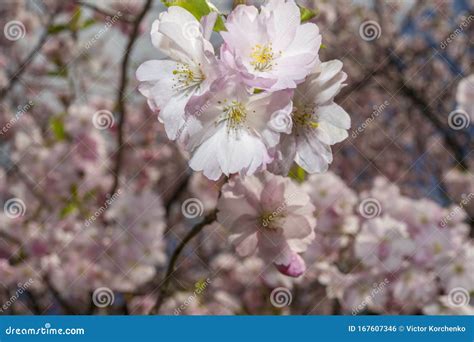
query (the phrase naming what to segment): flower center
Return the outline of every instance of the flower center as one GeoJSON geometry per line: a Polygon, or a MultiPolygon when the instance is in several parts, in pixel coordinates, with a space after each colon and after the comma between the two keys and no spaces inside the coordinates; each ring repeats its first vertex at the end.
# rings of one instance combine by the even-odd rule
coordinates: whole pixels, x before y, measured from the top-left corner
{"type": "Polygon", "coordinates": [[[228,131],[235,131],[241,128],[244,124],[246,120],[247,116],[247,110],[244,105],[240,102],[235,100],[228,102],[228,100],[224,100],[223,109],[223,114],[219,117],[218,122],[227,121],[227,127],[228,131]]]}
{"type": "Polygon", "coordinates": [[[307,104],[301,107],[295,107],[292,114],[294,122],[298,125],[304,128],[310,128],[314,129],[319,127],[318,118],[315,113],[316,109],[314,104],[307,104]]]}
{"type": "Polygon", "coordinates": [[[199,85],[205,78],[200,68],[193,68],[187,64],[180,64],[173,72],[174,77],[173,79],[174,83],[173,88],[177,90],[183,90],[193,86],[199,85]]]}
{"type": "Polygon", "coordinates": [[[273,51],[271,43],[263,45],[259,44],[254,46],[250,55],[251,60],[250,65],[252,65],[256,71],[264,72],[265,71],[271,71],[276,63],[274,63],[275,58],[277,57],[273,51]]]}

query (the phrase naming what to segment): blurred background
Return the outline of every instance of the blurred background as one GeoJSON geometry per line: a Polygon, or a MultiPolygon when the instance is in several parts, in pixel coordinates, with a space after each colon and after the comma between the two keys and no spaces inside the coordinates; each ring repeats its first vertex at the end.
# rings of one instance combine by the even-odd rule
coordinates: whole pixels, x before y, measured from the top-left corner
{"type": "MultiPolygon", "coordinates": [[[[340,189],[318,215],[326,223],[325,215],[356,219],[355,229],[336,231],[337,246],[326,241],[308,251],[310,270],[303,279],[293,280],[266,269],[257,257],[240,260],[228,245],[225,228],[213,224],[185,247],[173,273],[166,274],[172,254],[192,227],[217,205],[218,186],[188,168],[186,152],[167,138],[163,128],[138,91],[135,70],[146,60],[166,57],[152,46],[149,33],[151,24],[166,7],[161,1],[127,0],[112,1],[6,0],[0,6],[0,205],[0,314],[322,314],[363,314],[473,313],[470,296],[474,288],[474,253],[472,244],[474,205],[473,149],[474,91],[474,11],[473,0],[425,1],[394,0],[376,1],[296,1],[316,15],[310,20],[318,25],[323,38],[320,60],[340,59],[348,76],[347,84],[336,100],[353,118],[348,140],[333,147],[334,161],[327,175],[307,180],[310,194],[340,189]],[[382,210],[418,231],[430,224],[456,226],[442,244],[442,268],[423,258],[408,259],[405,271],[426,276],[415,280],[399,273],[382,276],[370,268],[349,268],[363,221],[369,219],[357,211],[361,200],[374,197],[382,210]],[[448,305],[445,296],[458,286],[465,290],[464,305],[448,305]],[[271,300],[275,288],[286,288],[284,306],[271,300]],[[439,283],[439,287],[419,290],[429,279],[439,283]],[[345,199],[351,209],[342,212],[334,207],[345,199]],[[459,257],[461,267],[447,272],[459,257]],[[348,291],[365,279],[355,293],[348,291]],[[458,276],[460,283],[449,283],[458,276]],[[191,211],[182,209],[191,204],[191,211]]],[[[215,1],[211,1],[224,15],[239,3],[260,5],[263,1],[215,1]]],[[[216,32],[211,39],[217,48],[222,41],[216,32]]],[[[321,231],[321,241],[328,237],[321,231]]]]}

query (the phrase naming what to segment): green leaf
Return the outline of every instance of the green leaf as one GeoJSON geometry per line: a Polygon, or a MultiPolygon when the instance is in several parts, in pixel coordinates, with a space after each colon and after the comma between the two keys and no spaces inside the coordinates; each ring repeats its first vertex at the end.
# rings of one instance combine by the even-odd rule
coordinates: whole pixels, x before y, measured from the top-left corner
{"type": "Polygon", "coordinates": [[[58,70],[54,71],[50,71],[46,74],[49,76],[56,77],[67,78],[68,75],[67,68],[63,67],[62,68],[59,64],[58,66],[58,70]]]}
{"type": "Polygon", "coordinates": [[[227,31],[223,18],[220,14],[217,19],[213,30],[216,32],[223,31],[227,31]]]}
{"type": "Polygon", "coordinates": [[[299,165],[295,164],[294,164],[290,171],[288,176],[299,183],[301,183],[305,181],[306,174],[305,170],[300,167],[299,165]]]}
{"type": "Polygon", "coordinates": [[[69,203],[61,210],[60,214],[60,218],[64,218],[78,209],[78,208],[75,202],[74,201],[69,203]]]}
{"type": "Polygon", "coordinates": [[[58,141],[62,141],[66,139],[66,134],[62,117],[52,117],[50,120],[50,125],[55,137],[58,141]]]}
{"type": "Polygon", "coordinates": [[[317,14],[313,11],[303,6],[299,6],[300,10],[301,18],[301,22],[309,21],[309,20],[313,19],[316,15],[317,14]]]}
{"type": "Polygon", "coordinates": [[[96,22],[96,20],[92,18],[89,18],[83,22],[82,25],[82,29],[87,28],[95,24],[96,22]]]}
{"type": "Polygon", "coordinates": [[[80,26],[80,21],[82,14],[81,8],[80,7],[73,13],[69,22],[69,26],[70,30],[74,32],[79,30],[80,26]]]}
{"type": "Polygon", "coordinates": [[[69,28],[68,25],[64,24],[58,24],[56,25],[52,25],[48,27],[48,33],[51,34],[57,34],[62,32],[68,29],[69,28]]]}
{"type": "MultiPolygon", "coordinates": [[[[209,2],[205,0],[162,0],[163,4],[168,7],[173,6],[178,6],[183,8],[190,12],[197,20],[201,20],[202,17],[214,11],[217,12],[217,8],[209,2]]],[[[214,31],[218,32],[224,30],[225,30],[224,20],[220,14],[217,19],[214,27],[214,31]]]]}

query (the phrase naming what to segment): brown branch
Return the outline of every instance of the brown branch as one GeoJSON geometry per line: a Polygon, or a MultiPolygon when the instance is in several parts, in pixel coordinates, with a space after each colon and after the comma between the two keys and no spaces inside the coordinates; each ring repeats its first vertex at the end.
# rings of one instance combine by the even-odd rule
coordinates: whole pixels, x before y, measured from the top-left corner
{"type": "MultiPolygon", "coordinates": [[[[465,155],[462,147],[453,134],[431,109],[429,103],[413,88],[405,83],[402,76],[401,76],[396,85],[406,97],[410,99],[414,105],[416,105],[424,117],[428,119],[441,135],[445,143],[454,154],[457,161],[464,170],[468,170],[468,166],[465,160],[465,155]]],[[[397,62],[392,55],[388,52],[390,61],[390,65],[394,67],[398,71],[397,75],[401,75],[401,73],[398,67],[397,62]]]]}
{"type": "Polygon", "coordinates": [[[171,277],[175,270],[175,266],[178,259],[180,255],[188,243],[197,235],[202,231],[204,227],[210,224],[216,220],[217,209],[215,209],[206,216],[203,221],[198,224],[191,229],[178,246],[173,253],[167,268],[166,274],[163,282],[159,289],[157,301],[151,313],[156,314],[158,313],[165,299],[168,294],[168,290],[171,279],[171,277]]]}
{"type": "MultiPolygon", "coordinates": [[[[111,13],[104,9],[98,7],[93,4],[85,2],[78,0],[76,0],[75,3],[80,6],[90,9],[99,14],[106,17],[113,17],[117,14],[115,13],[111,13]]],[[[134,22],[134,20],[128,16],[120,16],[119,20],[120,20],[129,24],[135,23],[134,22]]]]}
{"type": "Polygon", "coordinates": [[[59,292],[54,286],[47,275],[43,276],[43,280],[48,287],[53,296],[67,314],[74,315],[78,314],[73,306],[69,304],[69,302],[64,298],[62,296],[59,292]]]}
{"type": "Polygon", "coordinates": [[[13,165],[10,171],[15,172],[18,176],[19,180],[25,184],[30,192],[41,204],[45,205],[48,210],[53,210],[53,207],[49,202],[42,192],[36,190],[36,185],[32,183],[29,179],[17,165],[13,165]]]}
{"type": "Polygon", "coordinates": [[[120,85],[117,100],[118,128],[117,135],[117,140],[118,148],[116,155],[114,170],[114,181],[110,193],[111,195],[115,193],[118,187],[123,156],[124,132],[124,128],[126,120],[125,95],[125,92],[128,81],[127,71],[131,52],[139,33],[139,28],[142,21],[152,4],[152,0],[147,0],[147,1],[142,10],[133,23],[133,29],[127,44],[121,67],[121,74],[120,85]]]}
{"type": "Polygon", "coordinates": [[[13,74],[9,76],[10,78],[9,84],[0,90],[0,99],[3,99],[13,88],[13,87],[27,68],[29,64],[33,61],[34,57],[38,54],[47,41],[49,36],[49,28],[54,21],[56,16],[59,11],[59,7],[57,7],[51,14],[48,19],[45,30],[42,34],[37,44],[24,60],[20,64],[13,74]]]}

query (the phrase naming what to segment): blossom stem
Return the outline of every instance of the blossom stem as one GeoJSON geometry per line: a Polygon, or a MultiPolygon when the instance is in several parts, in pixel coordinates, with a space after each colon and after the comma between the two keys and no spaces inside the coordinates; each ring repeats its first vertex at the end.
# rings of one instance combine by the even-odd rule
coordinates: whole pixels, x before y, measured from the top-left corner
{"type": "Polygon", "coordinates": [[[180,255],[188,243],[198,234],[202,231],[204,227],[210,224],[216,220],[217,209],[215,209],[211,212],[205,216],[204,220],[192,228],[184,238],[175,250],[172,255],[169,263],[167,269],[165,277],[163,282],[159,289],[157,301],[154,307],[151,312],[151,314],[157,314],[159,311],[165,299],[168,294],[168,290],[171,279],[171,277],[175,270],[175,266],[178,259],[180,255]]]}

